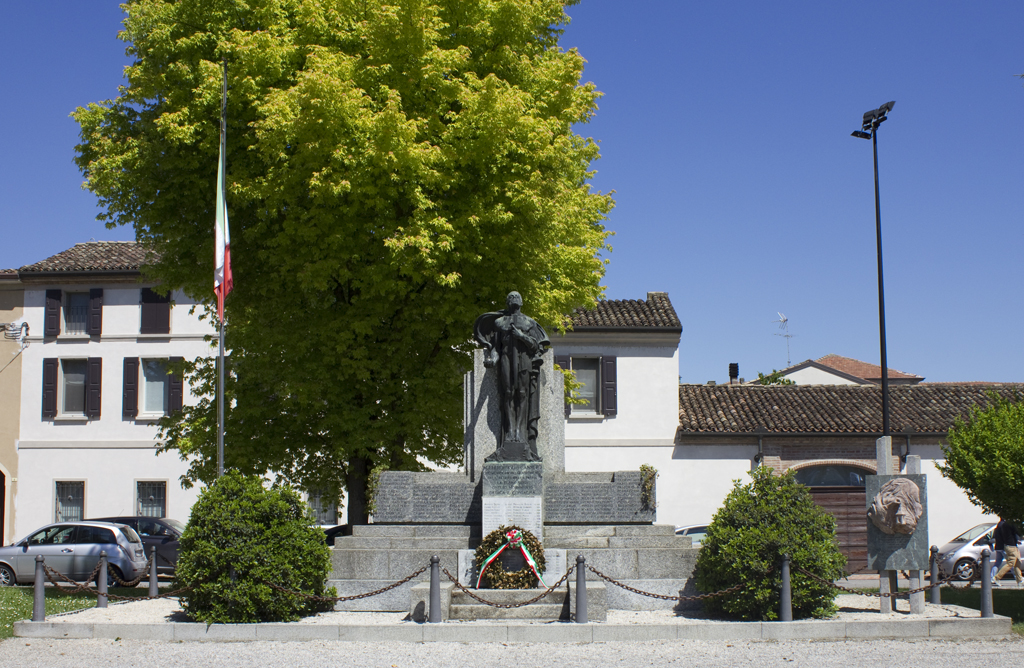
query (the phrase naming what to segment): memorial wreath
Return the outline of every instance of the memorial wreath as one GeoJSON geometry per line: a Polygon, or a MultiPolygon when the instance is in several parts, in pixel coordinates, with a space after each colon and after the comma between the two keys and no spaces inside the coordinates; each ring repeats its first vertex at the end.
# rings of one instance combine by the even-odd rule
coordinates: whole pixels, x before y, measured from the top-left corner
{"type": "Polygon", "coordinates": [[[529,531],[516,526],[502,526],[487,535],[476,550],[475,557],[478,573],[476,588],[480,587],[485,578],[490,587],[496,589],[526,589],[535,587],[538,581],[546,587],[541,574],[545,569],[545,560],[543,547],[537,537],[529,531]],[[506,549],[521,551],[527,564],[519,571],[505,571],[499,557],[506,549]]]}

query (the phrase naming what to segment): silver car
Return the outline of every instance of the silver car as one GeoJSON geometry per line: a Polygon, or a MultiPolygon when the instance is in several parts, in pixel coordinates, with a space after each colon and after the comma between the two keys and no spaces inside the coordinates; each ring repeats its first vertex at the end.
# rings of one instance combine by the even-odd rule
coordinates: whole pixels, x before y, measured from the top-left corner
{"type": "MultiPolygon", "coordinates": [[[[12,586],[16,584],[30,584],[34,581],[35,557],[42,554],[46,565],[73,580],[84,581],[94,570],[100,558],[100,552],[106,550],[111,568],[123,579],[132,580],[147,567],[141,539],[132,528],[122,524],[87,521],[57,523],[45,526],[12,545],[0,548],[0,586],[12,586]]],[[[108,575],[108,584],[113,579],[108,575]]]]}
{"type": "MultiPolygon", "coordinates": [[[[980,568],[982,557],[981,553],[984,548],[988,548],[993,554],[991,563],[994,565],[993,533],[996,523],[985,523],[976,526],[951,540],[940,548],[938,561],[941,577],[947,577],[951,575],[956,579],[963,581],[974,579],[980,579],[977,572],[980,568]]],[[[1019,545],[1024,546],[1024,541],[1019,545]]]]}

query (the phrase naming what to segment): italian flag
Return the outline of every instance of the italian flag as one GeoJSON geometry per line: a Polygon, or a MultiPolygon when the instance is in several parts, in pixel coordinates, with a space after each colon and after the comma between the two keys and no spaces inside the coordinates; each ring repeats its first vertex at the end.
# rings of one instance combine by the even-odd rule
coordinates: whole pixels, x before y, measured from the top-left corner
{"type": "Polygon", "coordinates": [[[224,131],[222,126],[219,161],[217,179],[215,238],[215,259],[214,288],[217,299],[217,308],[219,320],[223,323],[224,298],[233,289],[233,281],[230,260],[230,242],[225,193],[225,142],[224,131]]]}

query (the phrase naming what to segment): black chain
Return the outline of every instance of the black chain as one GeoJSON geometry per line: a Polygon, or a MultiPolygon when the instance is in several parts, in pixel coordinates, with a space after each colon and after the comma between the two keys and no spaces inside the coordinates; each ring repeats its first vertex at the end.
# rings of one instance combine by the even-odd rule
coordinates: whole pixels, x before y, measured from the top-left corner
{"type": "Polygon", "coordinates": [[[701,601],[740,591],[747,585],[739,584],[729,588],[716,592],[692,596],[687,596],[677,595],[677,596],[658,594],[641,590],[622,583],[613,578],[604,574],[587,563],[588,569],[602,579],[628,591],[641,595],[662,600],[682,601],[701,601]]]}
{"type": "Polygon", "coordinates": [[[377,590],[356,595],[351,596],[333,597],[321,596],[290,590],[276,584],[260,580],[261,583],[274,589],[280,592],[322,602],[339,602],[362,599],[378,595],[402,585],[412,580],[427,570],[428,566],[424,566],[403,579],[377,590]]]}
{"type": "MultiPolygon", "coordinates": [[[[66,594],[85,593],[96,596],[100,595],[99,590],[84,584],[78,583],[63,574],[44,564],[44,570],[48,579],[54,587],[66,594]],[[55,581],[54,576],[75,586],[73,588],[65,587],[55,581]]],[[[127,601],[148,600],[159,598],[169,598],[174,597],[183,592],[191,591],[193,587],[185,587],[176,590],[165,592],[154,597],[146,596],[124,596],[108,593],[104,595],[111,600],[127,601]]],[[[86,582],[92,582],[99,573],[101,564],[98,562],[92,573],[86,578],[86,582]]],[[[120,579],[114,574],[115,579],[120,579]]]]}
{"type": "Polygon", "coordinates": [[[148,576],[151,568],[153,568],[155,559],[151,556],[146,567],[137,578],[131,581],[126,581],[121,578],[117,569],[108,563],[107,568],[108,572],[113,579],[123,587],[135,587],[141,582],[143,578],[148,576]]]}
{"type": "MultiPolygon", "coordinates": [[[[882,598],[903,598],[907,597],[911,594],[923,592],[944,584],[950,584],[955,576],[953,576],[940,580],[933,585],[931,584],[915,589],[902,592],[866,592],[862,590],[845,587],[826,580],[794,564],[792,568],[814,580],[838,590],[853,594],[871,597],[882,598]]],[[[953,587],[958,589],[969,588],[973,583],[975,579],[973,576],[965,587],[953,587]]]]}
{"type": "Polygon", "coordinates": [[[496,608],[511,609],[522,607],[532,604],[542,599],[560,586],[569,576],[575,569],[576,565],[571,565],[563,576],[553,585],[532,599],[523,602],[508,604],[502,604],[489,601],[475,594],[463,585],[445,568],[440,569],[455,585],[455,586],[472,598],[482,603],[496,608]]]}

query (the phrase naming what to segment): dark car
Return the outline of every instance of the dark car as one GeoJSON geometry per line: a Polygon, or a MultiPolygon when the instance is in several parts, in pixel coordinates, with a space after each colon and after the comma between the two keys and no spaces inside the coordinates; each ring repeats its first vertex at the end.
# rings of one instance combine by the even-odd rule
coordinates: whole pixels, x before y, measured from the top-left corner
{"type": "Polygon", "coordinates": [[[186,526],[175,519],[133,516],[121,516],[119,517],[98,518],[94,521],[114,522],[128,525],[136,531],[142,539],[147,559],[155,547],[157,551],[157,574],[173,575],[179,554],[179,539],[186,526]]]}

